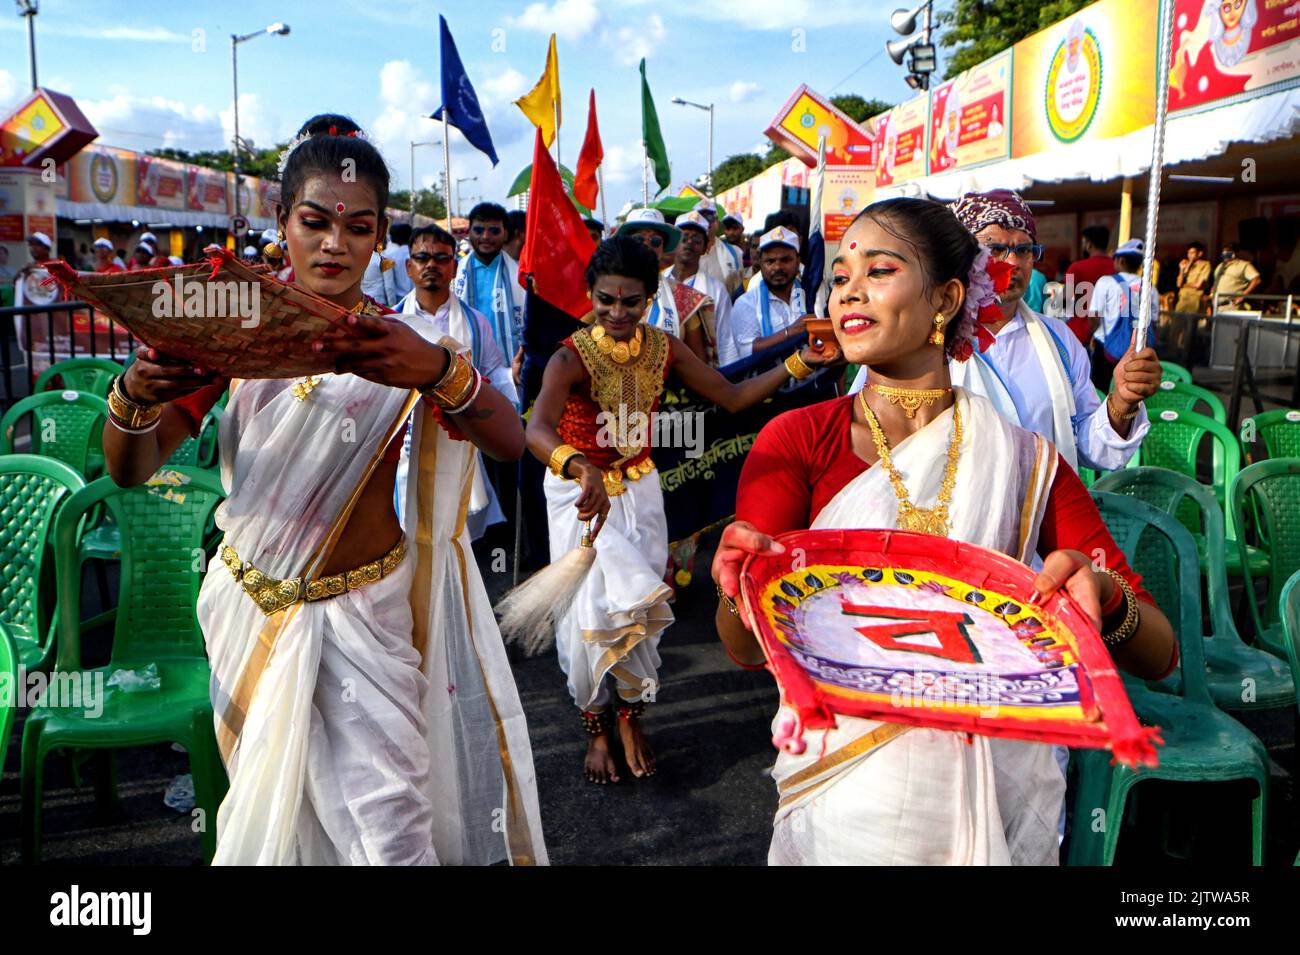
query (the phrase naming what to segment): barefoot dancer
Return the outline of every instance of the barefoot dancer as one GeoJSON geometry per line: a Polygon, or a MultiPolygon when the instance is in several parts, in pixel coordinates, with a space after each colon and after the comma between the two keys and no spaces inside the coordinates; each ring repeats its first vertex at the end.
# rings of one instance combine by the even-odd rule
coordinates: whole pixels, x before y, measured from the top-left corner
{"type": "Polygon", "coordinates": [[[584,767],[588,779],[599,784],[620,779],[611,749],[611,705],[616,690],[619,736],[628,767],[636,778],[653,774],[656,763],[639,724],[646,700],[652,700],[657,689],[658,637],[673,620],[663,576],[667,560],[667,528],[658,474],[650,457],[654,427],[637,425],[656,410],[670,368],[688,389],[734,413],[775,393],[791,376],[806,377],[818,359],[808,351],[790,356],[786,363],[736,386],[701,361],[683,341],[643,322],[660,284],[657,255],[632,238],[615,237],[598,246],[585,275],[594,308],[594,325],[569,337],[548,363],[527,430],[529,450],[552,469],[543,481],[548,503],[552,561],[557,560],[580,542],[584,522],[597,518],[596,561],[559,626],[556,649],[590,741],[584,767]]]}
{"type": "MultiPolygon", "coordinates": [[[[996,303],[977,242],[942,205],[925,200],[895,199],[869,205],[844,236],[831,278],[830,315],[846,359],[870,367],[867,390],[780,415],[762,430],[745,463],[738,494],[737,520],[724,534],[712,568],[722,596],[716,620],[725,647],[739,664],[758,667],[765,659],[748,620],[734,604],[741,567],[748,553],[783,553],[770,535],[805,528],[902,528],[933,533],[995,549],[1025,562],[1044,555],[1036,587],[1044,597],[1064,587],[1091,614],[1119,666],[1144,679],[1157,679],[1175,666],[1175,643],[1169,622],[1144,593],[1074,472],[1046,439],[1006,422],[987,399],[950,386],[948,356],[969,354],[977,308],[996,303]],[[1094,573],[1089,562],[1099,548],[1112,571],[1094,573]],[[981,301],[967,301],[973,287],[981,301]]],[[[930,729],[841,716],[831,731],[809,731],[803,755],[778,754],[774,775],[781,795],[769,857],[772,864],[1055,864],[1058,853],[1056,822],[1065,785],[1050,746],[930,729]]]]}
{"type": "MultiPolygon", "coordinates": [[[[203,582],[197,609],[212,667],[217,732],[231,785],[219,811],[216,862],[277,864],[546,862],[525,720],[487,597],[469,551],[465,514],[478,448],[499,459],[516,459],[524,449],[514,406],[481,378],[450,337],[437,345],[362,295],[359,284],[385,227],[390,175],[380,155],[345,117],[327,116],[310,120],[284,158],[279,224],[294,263],[296,284],[357,314],[349,320],[362,336],[322,347],[339,372],[293,380],[236,380],[221,426],[222,479],[230,494],[216,514],[225,541],[203,582]],[[393,489],[404,424],[415,406],[405,535],[394,514],[393,489]]],[[[103,439],[110,474],[122,485],[145,482],[202,418],[228,383],[146,348],[115,386],[114,418],[103,439]]]]}

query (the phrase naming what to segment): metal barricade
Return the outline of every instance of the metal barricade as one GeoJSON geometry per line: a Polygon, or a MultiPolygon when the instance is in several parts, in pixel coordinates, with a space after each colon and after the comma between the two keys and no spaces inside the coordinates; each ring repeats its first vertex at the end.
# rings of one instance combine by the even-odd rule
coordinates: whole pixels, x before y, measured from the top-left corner
{"type": "Polygon", "coordinates": [[[0,413],[30,393],[38,375],[53,364],[73,358],[96,357],[124,362],[138,344],[131,334],[86,302],[75,301],[0,308],[0,413]]]}

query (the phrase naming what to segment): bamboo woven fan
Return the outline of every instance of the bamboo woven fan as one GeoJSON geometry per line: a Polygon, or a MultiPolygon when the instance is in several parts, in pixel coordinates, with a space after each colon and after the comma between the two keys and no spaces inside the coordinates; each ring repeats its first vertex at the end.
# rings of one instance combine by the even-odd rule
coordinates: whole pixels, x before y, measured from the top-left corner
{"type": "Polygon", "coordinates": [[[49,263],[48,272],[70,297],[82,299],[107,313],[142,342],[164,354],[231,378],[290,378],[335,371],[332,359],[312,351],[312,342],[355,336],[347,321],[349,311],[302,288],[279,281],[264,268],[246,266],[224,250],[211,250],[209,261],[190,265],[114,273],[79,273],[62,260],[49,263]]]}
{"type": "Polygon", "coordinates": [[[1156,765],[1158,729],[1139,725],[1115,666],[1089,618],[1067,594],[1059,593],[1038,607],[1030,602],[1036,573],[1016,560],[979,546],[918,533],[889,530],[826,530],[783,533],[784,555],[749,558],[742,574],[742,593],[785,703],[799,715],[798,735],[773,742],[797,752],[803,730],[833,727],[837,716],[863,717],[894,723],[1079,747],[1104,748],[1125,765],[1156,765]]]}

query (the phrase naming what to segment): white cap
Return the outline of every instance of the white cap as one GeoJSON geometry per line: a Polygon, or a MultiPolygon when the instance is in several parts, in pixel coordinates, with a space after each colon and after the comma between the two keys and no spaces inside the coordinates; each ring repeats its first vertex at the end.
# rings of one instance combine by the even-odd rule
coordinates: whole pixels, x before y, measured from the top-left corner
{"type": "Polygon", "coordinates": [[[150,255],[156,255],[156,248],[151,242],[142,239],[137,245],[137,249],[142,248],[146,249],[150,255]]]}
{"type": "Polygon", "coordinates": [[[151,232],[146,231],[141,236],[141,242],[147,242],[156,246],[157,242],[157,237],[151,232]]]}
{"type": "Polygon", "coordinates": [[[1143,240],[1139,239],[1131,239],[1118,247],[1114,255],[1130,255],[1143,256],[1145,253],[1145,246],[1143,240]]]}
{"type": "Polygon", "coordinates": [[[800,250],[800,244],[798,235],[787,227],[779,226],[766,233],[760,238],[759,245],[760,251],[772,245],[779,244],[793,248],[796,252],[800,250]]]}
{"type": "Polygon", "coordinates": [[[242,253],[244,257],[256,257],[258,254],[258,250],[252,245],[244,246],[243,253],[242,253]]]}
{"type": "Polygon", "coordinates": [[[680,231],[675,227],[666,223],[663,213],[659,209],[647,208],[633,209],[617,231],[617,235],[626,235],[631,232],[643,229],[650,229],[660,233],[665,237],[664,252],[672,252],[680,241],[680,231]]]}
{"type": "Polygon", "coordinates": [[[278,240],[278,233],[276,229],[272,228],[268,228],[263,231],[260,238],[264,243],[277,242],[278,240]]]}
{"type": "Polygon", "coordinates": [[[722,221],[724,225],[729,222],[733,222],[743,227],[744,225],[744,220],[738,215],[734,213],[728,213],[723,217],[722,221]]]}
{"type": "Polygon", "coordinates": [[[696,228],[702,231],[707,235],[710,231],[710,223],[699,211],[691,211],[681,214],[675,221],[675,225],[679,230],[687,227],[696,228]]]}
{"type": "Polygon", "coordinates": [[[173,256],[168,257],[169,264],[176,266],[183,266],[184,262],[182,258],[178,256],[173,256]]]}
{"type": "Polygon", "coordinates": [[[97,239],[91,244],[95,248],[105,248],[112,251],[114,247],[111,241],[102,237],[97,239]]]}
{"type": "Polygon", "coordinates": [[[33,233],[28,237],[28,241],[37,241],[44,245],[48,248],[52,249],[52,242],[48,235],[38,231],[33,233]]]}
{"type": "Polygon", "coordinates": [[[703,213],[711,213],[716,214],[717,206],[715,201],[708,198],[704,198],[697,202],[692,211],[703,213]]]}

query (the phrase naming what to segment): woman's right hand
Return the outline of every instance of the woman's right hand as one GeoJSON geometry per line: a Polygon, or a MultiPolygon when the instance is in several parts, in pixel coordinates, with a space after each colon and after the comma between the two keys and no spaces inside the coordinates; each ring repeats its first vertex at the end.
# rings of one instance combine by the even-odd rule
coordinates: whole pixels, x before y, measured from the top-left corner
{"type": "Polygon", "coordinates": [[[761,532],[750,523],[743,521],[737,521],[727,526],[724,530],[712,564],[712,575],[715,582],[726,596],[735,601],[742,621],[748,629],[753,629],[743,601],[739,600],[741,570],[747,558],[752,554],[763,555],[777,555],[785,553],[785,547],[773,538],[761,532]]]}
{"type": "Polygon", "coordinates": [[[596,529],[602,526],[610,509],[610,501],[604,485],[604,476],[601,470],[590,464],[584,464],[579,479],[581,491],[576,503],[579,520],[588,521],[598,516],[600,519],[596,529]]]}
{"type": "Polygon", "coordinates": [[[140,404],[157,404],[169,402],[186,396],[217,380],[219,376],[182,360],[165,355],[150,347],[144,346],[136,350],[136,359],[124,374],[122,384],[128,398],[140,404]]]}

